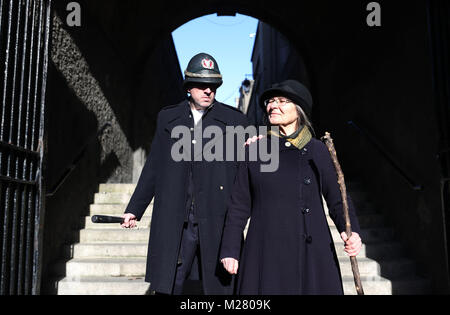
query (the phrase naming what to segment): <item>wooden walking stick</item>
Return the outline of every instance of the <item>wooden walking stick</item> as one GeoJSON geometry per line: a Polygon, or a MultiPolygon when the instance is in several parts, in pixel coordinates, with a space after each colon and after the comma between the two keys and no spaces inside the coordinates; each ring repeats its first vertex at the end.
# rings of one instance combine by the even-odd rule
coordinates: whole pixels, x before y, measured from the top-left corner
{"type": "MultiPolygon", "coordinates": [[[[329,151],[337,173],[338,177],[338,181],[340,188],[343,205],[343,209],[346,227],[346,234],[349,239],[352,233],[348,207],[346,188],[344,179],[344,175],[342,171],[341,167],[338,161],[336,151],[334,147],[333,140],[331,137],[329,132],[325,132],[325,136],[320,139],[325,143],[329,151]]],[[[350,256],[351,267],[353,273],[356,290],[358,295],[364,295],[363,287],[362,286],[356,256],[350,256]]]]}

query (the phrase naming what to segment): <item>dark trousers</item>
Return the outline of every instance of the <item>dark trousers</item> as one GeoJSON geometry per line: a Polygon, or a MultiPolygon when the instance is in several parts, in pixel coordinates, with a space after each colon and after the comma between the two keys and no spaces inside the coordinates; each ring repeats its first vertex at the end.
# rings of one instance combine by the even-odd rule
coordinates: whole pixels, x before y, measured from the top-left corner
{"type": "Polygon", "coordinates": [[[174,295],[179,295],[186,291],[185,288],[185,284],[191,272],[193,263],[196,256],[199,252],[199,241],[198,224],[194,222],[194,218],[192,212],[188,215],[188,221],[185,223],[183,231],[180,249],[173,292],[174,295]]]}

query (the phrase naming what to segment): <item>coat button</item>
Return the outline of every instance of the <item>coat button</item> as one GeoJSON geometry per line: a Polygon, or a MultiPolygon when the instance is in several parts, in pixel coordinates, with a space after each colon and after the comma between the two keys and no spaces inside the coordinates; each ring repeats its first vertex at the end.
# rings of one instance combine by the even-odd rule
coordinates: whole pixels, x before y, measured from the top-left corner
{"type": "Polygon", "coordinates": [[[288,147],[292,146],[291,145],[291,143],[289,142],[285,142],[285,146],[288,147]]]}
{"type": "Polygon", "coordinates": [[[308,235],[305,237],[306,244],[307,243],[312,243],[312,236],[308,235]]]}
{"type": "Polygon", "coordinates": [[[225,187],[221,186],[219,188],[220,190],[224,190],[222,189],[225,187]]]}
{"type": "Polygon", "coordinates": [[[308,148],[303,148],[301,152],[301,155],[306,155],[308,150],[306,149],[308,148]]]}
{"type": "Polygon", "coordinates": [[[305,214],[308,214],[310,211],[310,209],[308,208],[302,208],[302,212],[305,214]]]}
{"type": "Polygon", "coordinates": [[[311,184],[311,179],[309,178],[305,178],[304,180],[304,184],[308,185],[311,184]]]}
{"type": "Polygon", "coordinates": [[[196,144],[196,140],[195,139],[191,141],[193,142],[191,143],[196,144]]]}

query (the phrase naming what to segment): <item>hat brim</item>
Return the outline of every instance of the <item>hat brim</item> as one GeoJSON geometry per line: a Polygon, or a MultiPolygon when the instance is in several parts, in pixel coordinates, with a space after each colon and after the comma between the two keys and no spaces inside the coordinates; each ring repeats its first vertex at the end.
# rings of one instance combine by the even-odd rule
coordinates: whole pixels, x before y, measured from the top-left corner
{"type": "Polygon", "coordinates": [[[217,88],[221,86],[223,82],[222,79],[218,78],[200,78],[186,77],[186,78],[183,83],[183,88],[185,88],[190,85],[194,86],[197,84],[206,84],[215,86],[217,88]]]}
{"type": "Polygon", "coordinates": [[[260,103],[260,106],[264,109],[262,110],[266,111],[266,107],[264,103],[264,101],[273,97],[281,96],[284,97],[288,98],[290,100],[295,104],[300,106],[308,117],[312,116],[311,115],[311,108],[307,105],[307,101],[300,97],[298,95],[282,89],[276,88],[270,88],[262,93],[259,99],[260,103]]]}
{"type": "Polygon", "coordinates": [[[264,102],[266,100],[276,96],[281,96],[285,97],[289,99],[296,104],[300,106],[304,107],[306,101],[297,95],[288,91],[276,88],[272,88],[263,92],[259,99],[261,107],[265,107],[264,102]]]}

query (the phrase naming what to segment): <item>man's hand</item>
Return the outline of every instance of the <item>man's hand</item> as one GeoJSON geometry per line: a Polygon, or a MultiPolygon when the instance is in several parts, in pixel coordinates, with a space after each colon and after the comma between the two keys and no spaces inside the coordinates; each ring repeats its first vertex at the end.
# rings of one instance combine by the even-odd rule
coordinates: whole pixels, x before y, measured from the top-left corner
{"type": "Polygon", "coordinates": [[[237,274],[238,266],[238,260],[237,260],[233,258],[223,258],[221,261],[225,269],[231,274],[237,274]]]}
{"type": "Polygon", "coordinates": [[[348,238],[346,232],[342,232],[340,235],[345,244],[344,252],[345,251],[349,256],[357,256],[360,251],[362,246],[362,242],[360,237],[358,233],[352,232],[351,236],[352,237],[348,238]]]}
{"type": "Polygon", "coordinates": [[[134,214],[130,213],[124,213],[126,214],[122,215],[122,218],[124,218],[124,220],[122,224],[121,223],[121,227],[126,228],[133,228],[137,226],[137,222],[136,217],[134,214]]]}

